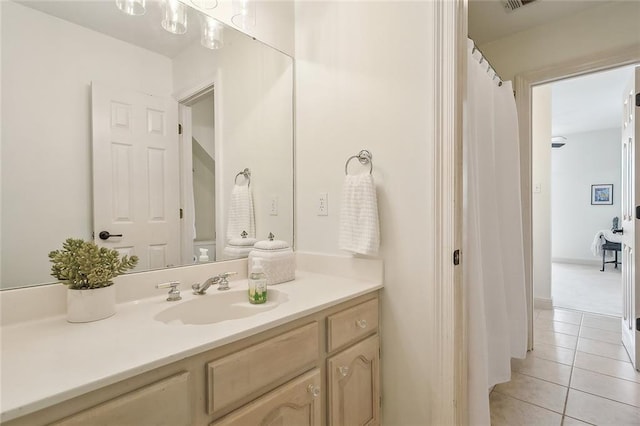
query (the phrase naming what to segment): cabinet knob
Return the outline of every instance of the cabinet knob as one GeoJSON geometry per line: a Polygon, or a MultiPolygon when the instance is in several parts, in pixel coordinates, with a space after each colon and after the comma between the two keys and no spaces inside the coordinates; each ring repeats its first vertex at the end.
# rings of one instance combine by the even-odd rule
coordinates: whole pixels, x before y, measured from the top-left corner
{"type": "Polygon", "coordinates": [[[321,392],[320,387],[312,384],[309,384],[307,388],[308,393],[310,393],[314,398],[319,396],[321,392]]]}
{"type": "Polygon", "coordinates": [[[338,367],[338,369],[339,374],[343,377],[346,377],[349,373],[350,370],[348,366],[342,366],[338,367]]]}
{"type": "Polygon", "coordinates": [[[360,319],[362,320],[356,320],[356,324],[359,328],[363,329],[367,328],[368,324],[366,320],[364,319],[360,319]]]}

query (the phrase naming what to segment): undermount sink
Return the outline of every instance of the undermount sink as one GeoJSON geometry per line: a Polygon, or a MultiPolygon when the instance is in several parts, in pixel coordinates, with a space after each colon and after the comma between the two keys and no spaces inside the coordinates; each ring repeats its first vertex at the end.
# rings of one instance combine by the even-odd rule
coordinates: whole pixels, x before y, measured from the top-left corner
{"type": "Polygon", "coordinates": [[[288,300],[288,296],[283,292],[268,288],[267,297],[267,302],[263,304],[251,304],[248,300],[247,291],[219,292],[212,292],[194,299],[171,306],[157,314],[153,319],[168,324],[181,324],[198,325],[218,323],[223,321],[240,319],[250,317],[273,309],[288,300]]]}

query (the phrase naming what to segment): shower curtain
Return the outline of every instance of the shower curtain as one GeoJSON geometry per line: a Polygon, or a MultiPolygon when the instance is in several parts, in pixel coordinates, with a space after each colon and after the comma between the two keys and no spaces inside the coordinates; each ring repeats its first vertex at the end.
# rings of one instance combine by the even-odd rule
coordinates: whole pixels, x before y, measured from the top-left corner
{"type": "Polygon", "coordinates": [[[473,42],[468,40],[467,102],[465,106],[464,163],[464,232],[463,243],[465,260],[464,265],[469,360],[468,377],[469,424],[490,426],[489,399],[489,388],[496,384],[509,381],[511,376],[510,361],[512,357],[525,358],[527,348],[527,324],[522,226],[518,132],[516,107],[511,82],[505,82],[499,87],[493,73],[488,73],[486,60],[480,65],[480,52],[472,53],[473,42]]]}

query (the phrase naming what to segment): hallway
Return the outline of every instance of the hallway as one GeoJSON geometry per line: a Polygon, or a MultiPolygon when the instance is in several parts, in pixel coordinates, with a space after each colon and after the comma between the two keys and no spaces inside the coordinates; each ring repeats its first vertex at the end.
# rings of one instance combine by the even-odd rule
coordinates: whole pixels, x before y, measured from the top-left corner
{"type": "Polygon", "coordinates": [[[496,386],[490,395],[492,426],[504,425],[638,425],[640,421],[640,373],[634,370],[624,348],[620,343],[621,329],[619,318],[585,313],[578,311],[556,309],[535,311],[535,350],[529,352],[526,360],[512,360],[512,381],[496,386]]]}

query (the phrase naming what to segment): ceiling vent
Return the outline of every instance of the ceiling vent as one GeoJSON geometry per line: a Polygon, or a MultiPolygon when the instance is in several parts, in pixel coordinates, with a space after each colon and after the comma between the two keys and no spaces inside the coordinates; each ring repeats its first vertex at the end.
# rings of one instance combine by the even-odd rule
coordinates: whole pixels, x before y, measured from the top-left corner
{"type": "Polygon", "coordinates": [[[520,8],[537,0],[502,0],[502,2],[504,6],[506,11],[510,12],[520,8]]]}

